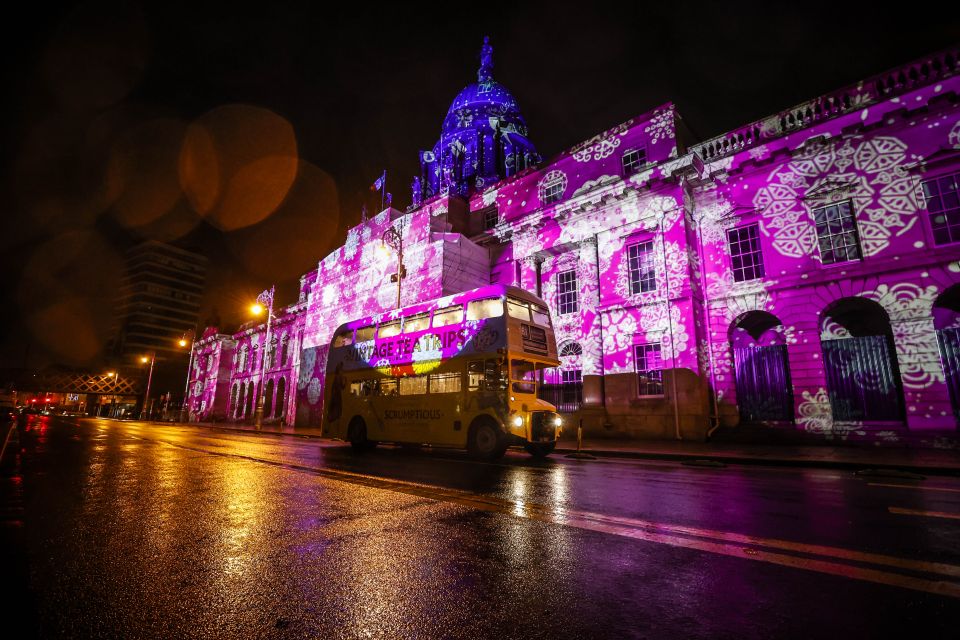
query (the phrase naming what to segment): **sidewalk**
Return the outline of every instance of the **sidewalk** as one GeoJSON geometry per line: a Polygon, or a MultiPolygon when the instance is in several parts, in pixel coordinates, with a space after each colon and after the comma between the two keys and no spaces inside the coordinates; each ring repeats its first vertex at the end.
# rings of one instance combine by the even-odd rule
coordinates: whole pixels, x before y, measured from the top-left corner
{"type": "MultiPolygon", "coordinates": [[[[864,446],[745,444],[721,442],[664,441],[646,440],[584,439],[581,451],[600,458],[620,458],[677,461],[712,461],[716,463],[860,470],[872,469],[905,471],[919,474],[960,475],[960,451],[944,449],[917,449],[871,448],[864,446]]],[[[308,438],[322,438],[319,428],[299,428],[264,425],[258,432],[252,425],[228,423],[188,423],[195,427],[308,438]]],[[[576,441],[565,433],[558,444],[555,455],[564,455],[576,451],[576,441]]]]}

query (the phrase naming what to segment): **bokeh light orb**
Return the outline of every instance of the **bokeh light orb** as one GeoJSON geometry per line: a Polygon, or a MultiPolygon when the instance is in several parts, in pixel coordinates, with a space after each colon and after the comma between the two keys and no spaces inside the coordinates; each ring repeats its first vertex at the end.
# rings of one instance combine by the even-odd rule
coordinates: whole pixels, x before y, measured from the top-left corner
{"type": "Polygon", "coordinates": [[[286,119],[265,108],[237,104],[222,106],[206,113],[189,126],[179,155],[179,178],[182,189],[194,209],[217,227],[229,231],[244,228],[261,222],[273,213],[285,199],[297,176],[298,148],[293,128],[286,119]]]}

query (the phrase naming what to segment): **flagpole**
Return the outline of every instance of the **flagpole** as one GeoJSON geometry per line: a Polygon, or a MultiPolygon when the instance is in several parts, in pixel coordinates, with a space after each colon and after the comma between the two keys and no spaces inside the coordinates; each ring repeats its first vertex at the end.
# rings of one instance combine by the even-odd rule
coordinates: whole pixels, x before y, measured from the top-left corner
{"type": "Polygon", "coordinates": [[[383,175],[383,183],[380,190],[381,194],[381,213],[384,209],[384,202],[386,182],[386,170],[384,170],[383,175]]]}

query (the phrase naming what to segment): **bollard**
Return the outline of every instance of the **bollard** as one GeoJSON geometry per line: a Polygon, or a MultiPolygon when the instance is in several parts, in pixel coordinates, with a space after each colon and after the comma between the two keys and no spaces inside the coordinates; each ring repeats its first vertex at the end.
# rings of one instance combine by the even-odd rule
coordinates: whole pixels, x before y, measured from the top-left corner
{"type": "Polygon", "coordinates": [[[580,418],[577,431],[577,447],[575,452],[566,455],[567,458],[582,459],[597,459],[593,455],[581,452],[582,442],[582,425],[583,419],[580,418]]]}

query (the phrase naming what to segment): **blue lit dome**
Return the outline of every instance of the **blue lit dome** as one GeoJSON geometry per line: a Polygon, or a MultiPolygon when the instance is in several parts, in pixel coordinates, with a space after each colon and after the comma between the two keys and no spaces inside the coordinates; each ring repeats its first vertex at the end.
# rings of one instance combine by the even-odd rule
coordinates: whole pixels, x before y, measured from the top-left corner
{"type": "Polygon", "coordinates": [[[442,124],[440,138],[430,151],[420,151],[421,174],[413,181],[413,202],[416,207],[426,198],[436,195],[454,193],[466,196],[472,190],[483,188],[541,161],[540,157],[527,137],[527,128],[516,100],[508,90],[492,79],[493,49],[485,37],[477,82],[466,86],[454,99],[442,124]]]}

